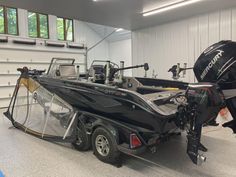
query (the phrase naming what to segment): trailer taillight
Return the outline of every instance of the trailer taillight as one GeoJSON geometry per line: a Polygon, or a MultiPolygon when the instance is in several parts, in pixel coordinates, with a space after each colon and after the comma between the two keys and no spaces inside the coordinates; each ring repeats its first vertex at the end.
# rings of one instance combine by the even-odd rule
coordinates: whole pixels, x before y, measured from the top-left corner
{"type": "Polygon", "coordinates": [[[141,146],[142,144],[140,140],[137,135],[133,133],[134,134],[130,134],[130,145],[131,149],[141,146]]]}

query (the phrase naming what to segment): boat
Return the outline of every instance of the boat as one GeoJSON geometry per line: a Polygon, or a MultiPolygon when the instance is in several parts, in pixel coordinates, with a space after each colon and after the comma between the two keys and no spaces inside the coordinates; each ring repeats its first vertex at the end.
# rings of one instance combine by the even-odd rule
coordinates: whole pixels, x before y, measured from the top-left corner
{"type": "MultiPolygon", "coordinates": [[[[130,69],[143,68],[145,72],[150,68],[147,63],[138,66],[124,67],[124,61],[118,65],[110,61],[95,60],[86,73],[80,73],[80,66],[76,64],[74,59],[53,58],[47,72],[39,70],[30,70],[26,67],[17,69],[22,74],[17,82],[8,110],[3,114],[12,122],[13,126],[37,137],[50,141],[72,143],[77,150],[84,151],[92,148],[97,158],[104,162],[113,164],[119,162],[121,153],[132,154],[139,154],[148,149],[155,153],[157,145],[179,134],[183,131],[187,131],[187,153],[194,164],[202,164],[207,158],[198,151],[206,152],[207,148],[201,143],[202,126],[216,126],[216,119],[220,110],[227,106],[234,119],[223,125],[232,129],[235,134],[236,106],[236,63],[236,43],[231,41],[221,41],[205,50],[196,63],[193,70],[199,82],[193,84],[177,81],[143,77],[124,77],[124,71],[130,69]]],[[[175,75],[180,73],[183,69],[176,67],[175,75]]]]}

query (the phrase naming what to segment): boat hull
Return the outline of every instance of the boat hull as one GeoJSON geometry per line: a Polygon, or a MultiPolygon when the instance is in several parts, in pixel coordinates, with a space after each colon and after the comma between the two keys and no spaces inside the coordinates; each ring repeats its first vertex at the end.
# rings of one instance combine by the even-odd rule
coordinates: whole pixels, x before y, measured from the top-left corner
{"type": "Polygon", "coordinates": [[[44,78],[42,77],[37,79],[37,82],[52,93],[57,95],[79,111],[83,111],[88,112],[127,124],[151,131],[160,134],[167,133],[172,130],[177,128],[173,121],[169,121],[175,118],[175,115],[165,116],[162,115],[153,110],[151,106],[136,93],[134,92],[114,87],[106,86],[99,84],[88,83],[76,81],[72,81],[49,78],[44,78]]]}

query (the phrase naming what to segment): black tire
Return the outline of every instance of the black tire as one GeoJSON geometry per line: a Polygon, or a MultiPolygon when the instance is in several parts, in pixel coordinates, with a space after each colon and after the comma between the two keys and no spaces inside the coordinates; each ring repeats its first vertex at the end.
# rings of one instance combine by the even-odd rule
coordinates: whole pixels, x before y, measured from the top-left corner
{"type": "Polygon", "coordinates": [[[78,124],[75,131],[76,133],[76,139],[72,144],[76,150],[77,149],[79,151],[86,151],[90,149],[91,145],[91,140],[90,136],[86,134],[86,131],[84,127],[81,123],[78,123],[78,124]]]}
{"type": "Polygon", "coordinates": [[[106,163],[115,164],[121,163],[120,162],[120,153],[117,147],[117,145],[116,141],[114,137],[109,131],[102,127],[99,127],[93,132],[92,137],[92,144],[94,155],[100,160],[106,163]],[[102,155],[100,150],[100,153],[99,151],[99,147],[97,147],[96,142],[98,142],[99,137],[100,138],[102,137],[107,140],[106,142],[108,143],[109,151],[105,154],[102,155]]]}

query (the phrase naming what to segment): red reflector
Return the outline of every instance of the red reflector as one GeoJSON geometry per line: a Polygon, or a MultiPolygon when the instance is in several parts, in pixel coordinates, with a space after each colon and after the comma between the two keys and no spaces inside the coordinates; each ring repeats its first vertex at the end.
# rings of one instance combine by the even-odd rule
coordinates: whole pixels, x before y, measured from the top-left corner
{"type": "Polygon", "coordinates": [[[130,145],[132,149],[138,147],[142,145],[142,144],[139,138],[138,138],[136,134],[130,134],[130,145]]]}

